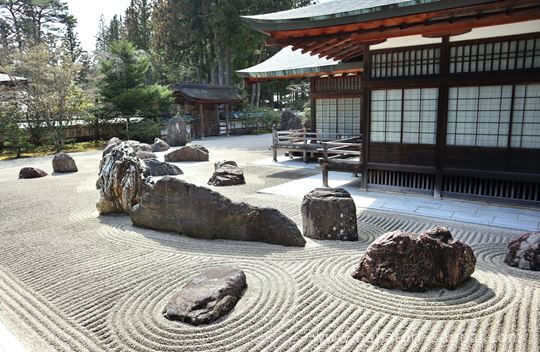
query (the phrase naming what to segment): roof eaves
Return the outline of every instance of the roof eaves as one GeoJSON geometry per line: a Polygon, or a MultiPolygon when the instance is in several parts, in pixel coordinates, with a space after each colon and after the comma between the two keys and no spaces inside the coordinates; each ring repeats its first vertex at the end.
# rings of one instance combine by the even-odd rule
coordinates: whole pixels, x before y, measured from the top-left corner
{"type": "Polygon", "coordinates": [[[267,34],[271,32],[278,31],[298,30],[349,24],[410,15],[449,9],[476,5],[486,3],[495,2],[498,0],[453,0],[449,1],[431,0],[411,0],[409,1],[399,2],[381,6],[362,9],[318,16],[301,17],[288,19],[272,18],[261,18],[261,16],[242,16],[243,20],[256,30],[267,34]]]}

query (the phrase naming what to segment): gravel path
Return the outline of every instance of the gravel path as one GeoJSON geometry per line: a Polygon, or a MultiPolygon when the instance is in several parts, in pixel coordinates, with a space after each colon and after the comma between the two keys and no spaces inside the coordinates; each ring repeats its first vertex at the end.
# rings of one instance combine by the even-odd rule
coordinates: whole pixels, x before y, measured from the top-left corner
{"type": "MultiPolygon", "coordinates": [[[[134,227],[127,216],[98,217],[95,210],[97,167],[101,153],[73,154],[79,168],[79,173],[31,180],[16,180],[20,166],[33,165],[51,172],[50,157],[0,163],[0,320],[32,351],[404,351],[537,351],[540,344],[540,274],[507,267],[502,261],[506,245],[513,231],[441,221],[436,222],[450,228],[455,237],[473,246],[478,262],[474,276],[462,288],[452,291],[441,289],[417,294],[381,289],[353,279],[350,274],[369,243],[386,231],[397,229],[419,231],[435,224],[431,219],[359,210],[359,243],[308,241],[307,248],[290,248],[257,243],[201,240],[134,227]],[[219,264],[233,264],[247,272],[248,289],[231,314],[212,325],[195,327],[163,319],[160,313],[167,300],[193,275],[219,264]]],[[[219,189],[225,196],[255,204],[277,207],[300,225],[299,199],[257,194],[256,190],[316,174],[314,170],[295,170],[248,164],[271,155],[267,148],[270,136],[254,137],[208,138],[203,143],[209,147],[213,160],[228,158],[236,160],[246,171],[247,185],[219,189]]],[[[211,163],[177,163],[184,171],[186,180],[204,185],[213,171],[211,163]]]]}

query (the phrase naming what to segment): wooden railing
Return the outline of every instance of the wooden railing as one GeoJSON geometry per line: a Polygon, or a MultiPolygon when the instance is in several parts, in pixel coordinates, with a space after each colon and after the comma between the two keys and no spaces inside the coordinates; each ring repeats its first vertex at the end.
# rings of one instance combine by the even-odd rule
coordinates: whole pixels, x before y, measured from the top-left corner
{"type": "Polygon", "coordinates": [[[306,129],[302,129],[283,131],[278,131],[273,127],[272,137],[273,160],[277,162],[277,154],[278,150],[286,150],[290,153],[296,152],[298,153],[302,153],[303,159],[306,163],[308,160],[308,154],[314,155],[320,155],[324,143],[331,142],[337,143],[352,140],[358,140],[359,136],[352,137],[339,133],[329,133],[307,132],[306,129]]]}
{"type": "Polygon", "coordinates": [[[320,151],[323,156],[319,158],[319,162],[322,168],[323,186],[328,188],[328,172],[330,171],[351,172],[356,175],[362,170],[362,140],[361,136],[352,138],[336,140],[322,143],[322,147],[320,151]]]}

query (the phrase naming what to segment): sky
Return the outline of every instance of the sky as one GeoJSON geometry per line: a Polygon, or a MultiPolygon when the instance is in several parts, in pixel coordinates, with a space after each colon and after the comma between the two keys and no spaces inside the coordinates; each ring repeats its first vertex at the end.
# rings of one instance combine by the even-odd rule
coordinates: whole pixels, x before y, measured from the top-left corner
{"type": "Polygon", "coordinates": [[[116,14],[123,15],[125,9],[129,6],[130,0],[67,0],[70,13],[78,19],[78,32],[82,47],[86,50],[92,52],[95,48],[95,37],[97,33],[100,15],[104,15],[106,24],[116,14]]]}

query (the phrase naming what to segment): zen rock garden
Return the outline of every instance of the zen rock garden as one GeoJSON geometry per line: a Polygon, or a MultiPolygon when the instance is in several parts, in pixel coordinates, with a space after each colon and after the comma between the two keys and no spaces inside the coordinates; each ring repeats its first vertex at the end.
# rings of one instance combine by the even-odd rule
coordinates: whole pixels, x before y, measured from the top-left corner
{"type": "MultiPolygon", "coordinates": [[[[206,187],[190,183],[175,177],[183,174],[182,169],[168,162],[193,161],[208,161],[210,151],[201,145],[184,145],[170,152],[166,142],[157,138],[152,146],[134,141],[111,140],[103,153],[97,185],[101,193],[96,206],[100,214],[127,213],[134,225],[160,231],[172,232],[195,238],[261,242],[276,245],[299,247],[307,246],[305,237],[318,241],[358,241],[359,236],[355,203],[349,192],[341,188],[318,188],[305,195],[301,207],[303,235],[294,222],[276,209],[258,207],[234,201],[206,187]],[[165,163],[158,160],[153,152],[164,152],[165,163]]],[[[352,278],[383,288],[420,292],[441,288],[453,290],[461,286],[475,272],[476,258],[470,246],[454,238],[447,228],[435,227],[419,234],[398,230],[385,233],[370,244],[352,272],[352,278]]],[[[209,324],[227,315],[235,306],[246,289],[246,274],[239,268],[225,266],[211,268],[194,277],[174,294],[163,309],[163,317],[194,325],[209,324]]],[[[505,261],[508,265],[529,270],[540,270],[540,233],[526,233],[512,240],[509,244],[505,261]]],[[[235,161],[223,160],[214,163],[214,172],[208,182],[212,187],[245,184],[244,173],[235,161]]],[[[61,154],[58,159],[69,163],[71,159],[61,154]]],[[[40,174],[32,169],[27,174],[40,174]]]]}

